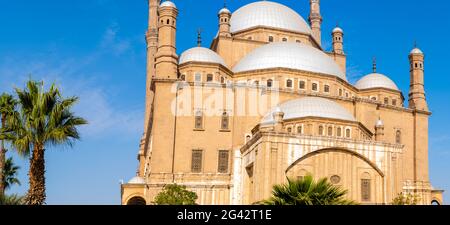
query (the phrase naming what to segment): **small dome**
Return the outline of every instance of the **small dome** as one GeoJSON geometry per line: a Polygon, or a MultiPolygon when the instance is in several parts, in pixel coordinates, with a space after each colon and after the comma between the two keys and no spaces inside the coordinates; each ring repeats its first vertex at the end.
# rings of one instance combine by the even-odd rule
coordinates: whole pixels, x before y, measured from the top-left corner
{"type": "Polygon", "coordinates": [[[161,3],[160,7],[171,7],[176,8],[176,5],[172,2],[168,0],[166,1],[162,3],[161,3]]]}
{"type": "Polygon", "coordinates": [[[226,13],[231,14],[230,10],[226,8],[222,8],[219,12],[219,14],[221,14],[226,13]]]}
{"type": "Polygon", "coordinates": [[[356,83],[355,87],[361,90],[365,89],[378,88],[384,88],[396,90],[398,91],[399,89],[397,86],[391,79],[386,76],[382,74],[377,73],[373,73],[368,75],[367,75],[362,78],[356,83]]]}
{"type": "Polygon", "coordinates": [[[288,42],[277,42],[275,43],[271,43],[258,48],[250,53],[245,57],[233,68],[233,72],[237,73],[242,72],[264,69],[277,68],[284,68],[300,70],[336,76],[346,81],[346,77],[340,68],[333,59],[321,51],[308,45],[300,43],[288,42]]]}
{"type": "Polygon", "coordinates": [[[409,53],[412,54],[423,54],[423,53],[419,48],[415,48],[409,53]]]}
{"type": "Polygon", "coordinates": [[[339,27],[335,27],[337,28],[334,28],[332,32],[335,33],[343,33],[343,30],[339,27]]]}
{"type": "Polygon", "coordinates": [[[227,67],[222,57],[220,56],[215,52],[207,48],[201,47],[195,47],[188,50],[181,54],[179,62],[179,64],[181,64],[189,62],[200,62],[213,63],[220,64],[226,67],[227,67]]]}
{"type": "Polygon", "coordinates": [[[131,179],[128,183],[129,184],[145,184],[145,179],[141,177],[135,177],[131,179]]]}
{"type": "Polygon", "coordinates": [[[376,124],[376,127],[380,127],[384,126],[384,124],[382,120],[380,119],[379,119],[376,124]]]}
{"type": "Polygon", "coordinates": [[[233,13],[230,21],[231,27],[230,29],[232,33],[238,32],[244,30],[260,26],[263,26],[288,30],[296,32],[311,34],[311,30],[309,26],[306,22],[298,13],[286,6],[282,5],[278,3],[267,1],[259,1],[257,2],[251,3],[242,7],[233,13]]]}
{"type": "Polygon", "coordinates": [[[265,124],[269,124],[274,122],[273,114],[279,107],[284,113],[284,120],[296,119],[300,118],[311,117],[327,118],[332,119],[336,119],[355,122],[356,120],[350,112],[336,102],[324,98],[316,97],[305,97],[303,98],[295,99],[284,103],[273,109],[263,118],[262,123],[265,124]]]}

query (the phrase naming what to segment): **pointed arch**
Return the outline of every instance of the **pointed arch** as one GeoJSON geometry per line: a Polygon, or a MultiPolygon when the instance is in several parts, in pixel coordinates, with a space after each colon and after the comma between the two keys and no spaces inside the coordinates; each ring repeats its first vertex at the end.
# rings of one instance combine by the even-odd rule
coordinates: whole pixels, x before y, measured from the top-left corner
{"type": "Polygon", "coordinates": [[[321,154],[329,152],[339,152],[353,155],[369,164],[373,169],[377,171],[377,172],[381,177],[385,177],[384,173],[378,167],[378,166],[371,161],[366,157],[354,151],[349,150],[344,148],[328,148],[324,149],[318,150],[307,154],[297,160],[290,165],[288,167],[285,171],[285,173],[287,173],[298,164],[303,161],[311,157],[321,154]]]}

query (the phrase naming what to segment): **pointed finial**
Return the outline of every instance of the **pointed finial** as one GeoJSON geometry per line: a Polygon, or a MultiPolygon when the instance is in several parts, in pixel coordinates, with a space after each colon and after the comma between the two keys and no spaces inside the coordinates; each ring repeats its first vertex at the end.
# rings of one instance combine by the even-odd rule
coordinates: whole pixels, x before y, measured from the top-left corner
{"type": "Polygon", "coordinates": [[[228,7],[227,6],[227,4],[226,0],[224,0],[224,8],[228,7]]]}
{"type": "Polygon", "coordinates": [[[414,43],[414,48],[417,48],[417,40],[415,40],[414,43]]]}
{"type": "Polygon", "coordinates": [[[197,43],[198,47],[201,47],[202,41],[201,35],[202,31],[202,30],[200,27],[197,31],[198,36],[197,39],[197,43]]]}
{"type": "Polygon", "coordinates": [[[377,71],[377,66],[376,57],[373,57],[373,73],[376,73],[377,71]]]}

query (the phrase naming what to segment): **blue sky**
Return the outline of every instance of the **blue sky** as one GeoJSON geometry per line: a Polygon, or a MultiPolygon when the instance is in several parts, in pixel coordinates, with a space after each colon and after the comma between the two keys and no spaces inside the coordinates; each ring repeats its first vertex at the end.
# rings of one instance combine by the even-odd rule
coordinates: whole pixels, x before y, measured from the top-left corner
{"type": "MultiPolygon", "coordinates": [[[[46,154],[47,166],[47,186],[48,204],[120,204],[120,180],[126,181],[135,175],[137,165],[136,156],[143,125],[145,74],[145,44],[144,35],[147,23],[147,0],[91,0],[65,1],[43,0],[38,1],[22,0],[9,1],[0,0],[0,92],[11,91],[13,87],[22,87],[28,78],[41,79],[47,83],[56,82],[66,95],[78,95],[81,100],[75,111],[90,120],[90,125],[82,128],[82,140],[71,149],[49,149],[46,154]]],[[[363,75],[371,72],[371,61],[373,56],[378,57],[378,71],[391,77],[407,96],[409,85],[408,54],[415,40],[426,55],[426,89],[430,108],[433,112],[430,122],[430,175],[434,187],[450,190],[450,118],[447,114],[450,110],[448,86],[450,80],[447,55],[450,51],[449,37],[450,33],[450,3],[446,1],[424,1],[420,0],[398,1],[381,0],[377,1],[344,0],[322,1],[324,47],[329,49],[331,42],[329,33],[338,22],[345,32],[345,48],[348,55],[348,78],[353,83],[363,75]]],[[[223,0],[174,0],[180,11],[178,23],[178,37],[177,46],[180,53],[196,44],[196,29],[203,28],[203,44],[208,47],[217,30],[217,12],[223,5],[223,0]]],[[[28,160],[13,155],[21,167],[20,176],[23,185],[12,189],[9,193],[25,193],[27,189],[28,160]]],[[[309,11],[309,0],[279,0],[279,2],[289,6],[307,18],[309,11]]],[[[233,11],[253,0],[228,0],[228,6],[233,11]]],[[[450,193],[446,194],[446,202],[450,202],[450,193]]]]}

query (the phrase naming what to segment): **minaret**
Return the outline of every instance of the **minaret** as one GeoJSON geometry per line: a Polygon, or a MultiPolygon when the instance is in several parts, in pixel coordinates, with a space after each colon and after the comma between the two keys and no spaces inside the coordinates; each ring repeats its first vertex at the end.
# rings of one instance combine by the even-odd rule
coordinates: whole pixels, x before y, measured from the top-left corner
{"type": "Polygon", "coordinates": [[[381,117],[377,122],[375,126],[375,140],[378,142],[384,141],[384,124],[382,120],[381,121],[381,117]]]}
{"type": "Polygon", "coordinates": [[[415,47],[410,53],[409,57],[410,65],[410,80],[409,103],[409,108],[419,110],[428,111],[428,107],[425,95],[424,84],[424,54],[419,48],[415,47]]]}
{"type": "Polygon", "coordinates": [[[221,36],[230,37],[231,35],[230,29],[231,25],[230,26],[231,12],[226,8],[226,4],[223,9],[220,10],[218,14],[219,20],[219,36],[221,36]]]}
{"type": "Polygon", "coordinates": [[[333,43],[333,52],[337,54],[344,54],[344,34],[343,30],[339,27],[337,25],[337,27],[333,29],[332,35],[333,43]]]}
{"type": "Polygon", "coordinates": [[[158,7],[160,3],[160,0],[148,0],[149,11],[148,24],[148,29],[145,36],[147,45],[147,57],[146,80],[146,98],[144,124],[144,134],[140,146],[140,150],[138,155],[138,159],[140,162],[139,175],[143,176],[144,171],[145,155],[145,150],[147,147],[147,142],[150,132],[151,134],[150,121],[151,116],[154,93],[151,87],[152,83],[152,79],[156,76],[155,63],[155,56],[157,52],[158,44],[158,7]]]}
{"type": "Polygon", "coordinates": [[[320,11],[320,0],[310,0],[311,11],[310,13],[309,20],[311,27],[312,31],[312,35],[319,45],[320,46],[322,45],[321,34],[321,25],[323,20],[320,11]]]}
{"type": "Polygon", "coordinates": [[[165,1],[160,5],[159,10],[158,40],[158,50],[156,56],[156,78],[161,79],[177,79],[178,69],[178,57],[176,53],[176,27],[177,21],[178,11],[174,3],[170,1],[165,1]]]}

